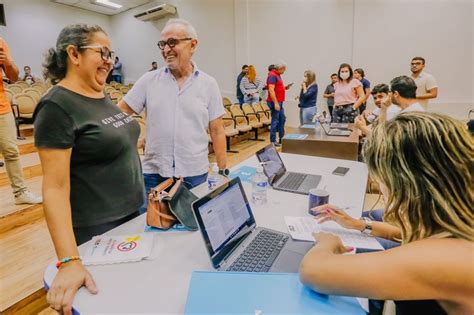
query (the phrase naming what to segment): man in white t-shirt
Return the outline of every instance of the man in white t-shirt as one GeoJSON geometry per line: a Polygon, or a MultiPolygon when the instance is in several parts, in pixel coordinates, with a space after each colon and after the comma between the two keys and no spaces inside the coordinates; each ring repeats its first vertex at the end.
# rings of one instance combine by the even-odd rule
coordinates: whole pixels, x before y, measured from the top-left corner
{"type": "Polygon", "coordinates": [[[387,111],[391,104],[397,105],[401,109],[400,113],[406,112],[419,111],[425,111],[424,107],[420,104],[417,98],[416,93],[417,87],[413,79],[407,76],[400,76],[391,80],[390,85],[390,92],[385,100],[381,104],[381,112],[379,118],[379,122],[384,122],[388,120],[393,119],[393,117],[388,117],[387,111]]]}
{"type": "Polygon", "coordinates": [[[430,74],[423,71],[425,64],[425,59],[421,57],[414,57],[411,62],[411,78],[414,80],[417,87],[416,93],[416,97],[418,101],[423,107],[426,111],[427,110],[429,99],[433,99],[437,97],[438,92],[438,88],[437,83],[434,77],[430,74]]]}

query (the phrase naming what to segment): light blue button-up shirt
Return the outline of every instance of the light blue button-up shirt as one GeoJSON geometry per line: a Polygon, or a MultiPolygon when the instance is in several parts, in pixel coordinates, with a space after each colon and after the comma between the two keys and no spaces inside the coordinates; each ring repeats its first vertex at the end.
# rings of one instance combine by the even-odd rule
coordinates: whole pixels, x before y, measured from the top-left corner
{"type": "Polygon", "coordinates": [[[131,107],[134,112],[139,113],[146,110],[146,143],[143,164],[143,173],[159,174],[164,177],[194,176],[207,173],[209,164],[208,155],[208,141],[207,130],[210,122],[224,115],[222,99],[218,85],[214,78],[201,71],[194,65],[193,72],[180,90],[176,80],[167,67],[145,73],[124,97],[124,101],[131,107]]]}

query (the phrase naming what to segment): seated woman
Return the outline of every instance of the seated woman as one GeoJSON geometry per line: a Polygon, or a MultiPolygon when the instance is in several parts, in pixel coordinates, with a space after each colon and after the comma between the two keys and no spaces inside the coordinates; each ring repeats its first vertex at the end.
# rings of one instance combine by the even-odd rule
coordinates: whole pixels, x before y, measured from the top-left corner
{"type": "Polygon", "coordinates": [[[47,76],[55,85],[40,101],[34,115],[35,133],[35,143],[38,148],[43,172],[43,192],[45,216],[58,258],[58,271],[47,295],[47,300],[55,310],[65,314],[71,314],[71,306],[77,290],[84,285],[92,293],[98,292],[93,278],[81,262],[77,246],[137,216],[145,196],[141,165],[136,146],[140,128],[137,122],[119,109],[104,93],[106,78],[113,65],[113,54],[109,39],[101,27],[78,24],[65,27],[59,35],[55,49],[51,48],[44,65],[47,76]]]}
{"type": "Polygon", "coordinates": [[[264,86],[263,82],[257,77],[256,70],[254,66],[250,64],[247,75],[243,77],[240,84],[240,88],[244,97],[244,103],[251,105],[256,102],[260,102],[260,95],[264,86]]]}
{"type": "Polygon", "coordinates": [[[315,234],[316,244],[303,259],[300,272],[302,282],[316,291],[321,293],[395,300],[397,305],[397,314],[474,314],[474,270],[472,263],[474,252],[474,217],[472,209],[474,202],[474,142],[463,124],[445,115],[421,112],[401,113],[392,121],[376,126],[365,144],[363,151],[370,173],[380,184],[386,204],[384,222],[375,222],[370,226],[364,221],[350,218],[330,206],[320,207],[320,220],[333,220],[346,227],[366,231],[371,229],[373,235],[391,239],[401,238],[402,246],[384,251],[351,255],[340,255],[348,251],[337,236],[323,233],[315,234]]]}

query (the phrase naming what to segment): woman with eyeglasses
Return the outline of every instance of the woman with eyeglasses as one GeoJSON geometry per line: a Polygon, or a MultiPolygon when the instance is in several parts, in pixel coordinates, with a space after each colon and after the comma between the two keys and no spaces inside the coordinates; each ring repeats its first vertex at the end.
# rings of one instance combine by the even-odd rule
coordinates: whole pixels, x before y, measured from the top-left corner
{"type": "Polygon", "coordinates": [[[71,315],[72,302],[78,289],[83,285],[92,293],[97,293],[97,288],[90,274],[81,263],[77,246],[137,216],[139,208],[144,200],[144,189],[141,166],[136,146],[140,130],[138,123],[118,108],[104,93],[105,82],[113,63],[113,55],[109,38],[101,27],[78,24],[65,27],[60,33],[55,48],[51,48],[43,65],[45,74],[55,85],[40,101],[34,113],[35,143],[38,148],[43,171],[43,192],[45,216],[58,258],[58,272],[47,295],[47,300],[55,310],[71,315]]]}
{"type": "Polygon", "coordinates": [[[474,314],[474,270],[473,266],[474,248],[474,143],[463,123],[444,115],[424,112],[408,112],[400,114],[393,120],[375,127],[363,148],[363,154],[371,174],[379,183],[386,203],[384,222],[369,223],[350,217],[333,207],[327,205],[319,211],[320,220],[332,220],[349,229],[357,229],[376,236],[402,240],[402,245],[385,251],[351,255],[344,255],[348,250],[335,235],[321,233],[315,234],[316,244],[306,255],[301,264],[301,280],[316,291],[321,293],[354,296],[397,301],[397,314],[474,314]]]}

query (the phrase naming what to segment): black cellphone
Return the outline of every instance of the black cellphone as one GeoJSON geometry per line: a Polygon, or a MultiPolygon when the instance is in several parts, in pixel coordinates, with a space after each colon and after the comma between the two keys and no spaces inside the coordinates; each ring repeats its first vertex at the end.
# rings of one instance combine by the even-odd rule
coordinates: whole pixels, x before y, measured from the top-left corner
{"type": "Polygon", "coordinates": [[[332,173],[332,174],[340,176],[344,176],[350,169],[345,167],[337,167],[332,173]]]}

